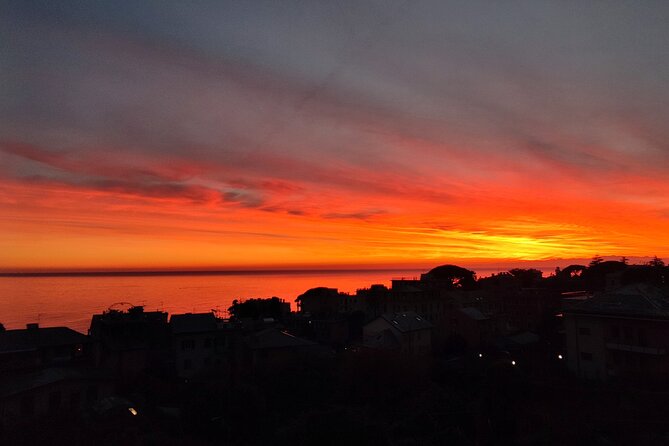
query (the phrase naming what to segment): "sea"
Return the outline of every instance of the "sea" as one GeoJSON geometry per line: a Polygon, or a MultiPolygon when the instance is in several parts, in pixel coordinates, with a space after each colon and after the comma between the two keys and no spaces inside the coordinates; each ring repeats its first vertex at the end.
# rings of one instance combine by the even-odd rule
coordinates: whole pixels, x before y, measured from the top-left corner
{"type": "Polygon", "coordinates": [[[66,326],[85,334],[90,326],[91,316],[111,308],[125,309],[130,305],[141,305],[147,310],[162,310],[171,314],[215,311],[224,318],[234,299],[265,298],[276,296],[290,303],[292,310],[296,310],[295,298],[309,289],[321,286],[336,288],[343,292],[354,293],[357,289],[368,287],[372,284],[384,284],[388,286],[393,278],[408,278],[419,277],[424,270],[354,270],[350,271],[253,271],[186,274],[76,275],[0,277],[0,322],[8,329],[25,328],[26,323],[39,323],[40,327],[66,326]]]}
{"type": "MultiPolygon", "coordinates": [[[[38,323],[41,327],[66,326],[83,333],[88,331],[92,315],[100,313],[110,308],[124,309],[131,305],[144,306],[145,310],[162,310],[172,314],[214,311],[224,318],[234,299],[265,298],[276,296],[290,303],[292,310],[296,310],[295,298],[310,288],[324,286],[351,293],[374,284],[390,285],[393,278],[417,278],[427,270],[386,270],[379,270],[252,271],[234,272],[161,274],[149,274],[10,276],[0,277],[0,321],[6,329],[24,328],[29,323],[38,323]]],[[[477,271],[481,277],[495,271],[477,271]]]]}

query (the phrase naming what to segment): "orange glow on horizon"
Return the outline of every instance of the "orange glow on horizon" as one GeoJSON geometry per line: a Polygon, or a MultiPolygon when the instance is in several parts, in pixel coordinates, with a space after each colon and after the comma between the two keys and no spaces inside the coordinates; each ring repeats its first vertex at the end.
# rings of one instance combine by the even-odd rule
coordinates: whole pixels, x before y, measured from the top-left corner
{"type": "Polygon", "coordinates": [[[613,256],[669,258],[669,170],[665,9],[612,7],[600,1],[565,8],[537,1],[501,6],[469,4],[458,7],[442,2],[390,6],[382,2],[365,2],[352,9],[332,6],[332,2],[301,2],[294,6],[190,5],[187,15],[180,7],[120,2],[112,15],[107,6],[90,1],[55,7],[47,1],[1,9],[7,36],[3,56],[0,132],[0,271],[52,270],[326,268],[455,264],[490,264],[613,256]]]}
{"type": "Polygon", "coordinates": [[[669,222],[654,215],[653,209],[642,204],[554,192],[542,187],[540,193],[532,194],[533,187],[491,186],[488,191],[463,192],[451,201],[420,200],[420,188],[412,195],[410,190],[390,198],[384,193],[354,192],[345,200],[333,190],[323,188],[290,204],[308,210],[300,214],[223,203],[207,198],[197,202],[187,197],[154,197],[124,192],[84,189],[62,184],[30,185],[4,182],[0,199],[3,218],[0,224],[0,243],[5,254],[0,259],[0,269],[6,271],[45,270],[265,268],[424,265],[448,262],[458,263],[542,260],[560,258],[588,258],[595,254],[626,256],[667,255],[669,250],[660,234],[669,234],[669,222]],[[367,204],[381,201],[389,211],[356,216],[356,209],[374,209],[367,204]],[[338,209],[339,213],[326,214],[328,209],[338,209]]]}

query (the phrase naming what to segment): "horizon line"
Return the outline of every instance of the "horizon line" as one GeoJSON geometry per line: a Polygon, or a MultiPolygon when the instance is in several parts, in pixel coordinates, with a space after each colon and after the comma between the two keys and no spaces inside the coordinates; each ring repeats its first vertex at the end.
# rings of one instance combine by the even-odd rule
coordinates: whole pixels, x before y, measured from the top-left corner
{"type": "MultiPolygon", "coordinates": [[[[455,264],[473,270],[497,270],[502,271],[519,267],[537,267],[545,269],[565,266],[571,264],[587,264],[591,259],[579,258],[567,259],[561,258],[528,260],[510,259],[494,261],[478,259],[477,260],[447,261],[425,263],[407,264],[377,264],[365,265],[358,264],[309,266],[305,265],[285,266],[266,266],[250,267],[236,266],[228,268],[222,267],[207,267],[195,268],[191,267],[115,268],[102,269],[73,268],[69,269],[61,268],[50,269],[46,268],[4,270],[0,270],[0,277],[35,277],[100,276],[152,276],[207,275],[242,275],[312,273],[338,273],[396,271],[415,271],[422,270],[426,272],[437,266],[445,264],[455,264]]],[[[646,256],[635,256],[627,258],[631,261],[643,261],[652,257],[646,256]]],[[[619,258],[621,256],[602,256],[605,260],[619,258]]]]}

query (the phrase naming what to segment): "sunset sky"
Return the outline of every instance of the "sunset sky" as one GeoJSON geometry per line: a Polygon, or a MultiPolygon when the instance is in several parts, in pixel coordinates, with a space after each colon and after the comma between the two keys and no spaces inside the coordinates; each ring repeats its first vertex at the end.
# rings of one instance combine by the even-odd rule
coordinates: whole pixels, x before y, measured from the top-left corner
{"type": "Polygon", "coordinates": [[[616,256],[669,256],[669,2],[288,1],[181,2],[183,1],[5,1],[0,15],[0,270],[147,268],[210,268],[428,264],[616,256]]]}

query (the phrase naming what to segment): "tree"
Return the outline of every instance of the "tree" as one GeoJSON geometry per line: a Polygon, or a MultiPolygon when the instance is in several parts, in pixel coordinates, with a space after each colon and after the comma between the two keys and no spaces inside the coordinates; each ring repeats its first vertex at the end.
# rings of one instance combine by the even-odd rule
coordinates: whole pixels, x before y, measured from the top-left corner
{"type": "Polygon", "coordinates": [[[598,254],[596,254],[592,259],[589,265],[589,267],[595,266],[600,264],[605,260],[598,254]]]}
{"type": "Polygon", "coordinates": [[[583,272],[582,276],[585,282],[586,288],[591,291],[595,291],[604,289],[606,285],[607,276],[611,274],[623,271],[629,268],[629,266],[619,261],[601,261],[593,264],[592,261],[588,268],[583,272]]]}
{"type": "Polygon", "coordinates": [[[527,269],[519,268],[515,268],[508,271],[513,277],[520,282],[521,286],[526,287],[531,287],[535,285],[540,282],[544,274],[539,270],[532,268],[527,269]]]}
{"type": "Polygon", "coordinates": [[[654,256],[652,260],[651,260],[647,263],[648,265],[653,267],[660,268],[664,267],[665,265],[664,261],[656,256],[654,256]]]}
{"type": "Polygon", "coordinates": [[[4,332],[6,330],[3,324],[1,322],[0,324],[0,332],[4,332]]]}
{"type": "Polygon", "coordinates": [[[235,299],[228,310],[231,316],[235,318],[248,318],[256,320],[263,318],[270,317],[280,321],[288,311],[288,304],[276,296],[269,299],[250,299],[242,301],[235,299]]]}
{"type": "Polygon", "coordinates": [[[453,288],[471,289],[475,287],[476,283],[476,276],[475,272],[455,265],[442,265],[432,269],[427,273],[423,275],[423,279],[431,280],[449,284],[453,288]]]}

